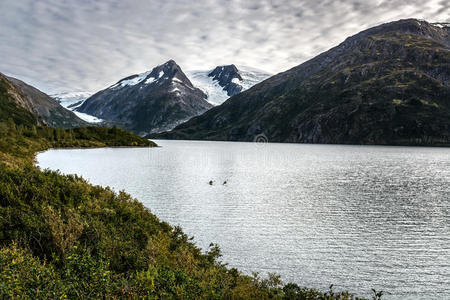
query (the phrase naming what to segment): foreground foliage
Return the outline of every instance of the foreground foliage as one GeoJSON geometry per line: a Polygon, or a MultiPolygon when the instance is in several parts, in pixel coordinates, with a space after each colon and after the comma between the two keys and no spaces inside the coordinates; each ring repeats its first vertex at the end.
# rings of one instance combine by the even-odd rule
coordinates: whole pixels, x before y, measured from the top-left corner
{"type": "Polygon", "coordinates": [[[115,193],[111,189],[92,185],[76,175],[62,175],[57,172],[40,170],[32,165],[34,153],[51,147],[89,147],[134,145],[143,146],[154,146],[154,144],[117,128],[84,128],[69,130],[31,126],[18,126],[11,120],[0,125],[0,298],[40,299],[73,298],[81,299],[94,298],[200,299],[357,299],[347,293],[335,293],[331,290],[325,293],[291,284],[283,285],[278,276],[271,274],[266,280],[256,276],[246,276],[220,262],[220,249],[213,244],[204,254],[181,229],[162,222],[139,202],[123,192],[115,193]]]}

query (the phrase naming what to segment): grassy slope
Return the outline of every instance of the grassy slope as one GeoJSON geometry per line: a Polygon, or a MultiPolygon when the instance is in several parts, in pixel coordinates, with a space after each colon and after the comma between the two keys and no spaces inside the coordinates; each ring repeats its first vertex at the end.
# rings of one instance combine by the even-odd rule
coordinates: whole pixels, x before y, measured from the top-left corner
{"type": "Polygon", "coordinates": [[[11,119],[7,122],[0,120],[0,297],[27,299],[70,298],[135,298],[170,299],[354,299],[347,293],[335,294],[331,291],[324,293],[290,284],[283,286],[277,276],[273,275],[264,280],[255,277],[243,276],[238,270],[228,268],[219,261],[220,249],[214,245],[204,254],[180,229],[161,221],[139,202],[123,192],[115,193],[111,189],[91,185],[80,177],[63,175],[52,171],[42,171],[33,165],[34,153],[53,147],[150,146],[155,146],[151,142],[116,128],[109,129],[96,127],[65,130],[26,124],[16,125],[11,119]]]}

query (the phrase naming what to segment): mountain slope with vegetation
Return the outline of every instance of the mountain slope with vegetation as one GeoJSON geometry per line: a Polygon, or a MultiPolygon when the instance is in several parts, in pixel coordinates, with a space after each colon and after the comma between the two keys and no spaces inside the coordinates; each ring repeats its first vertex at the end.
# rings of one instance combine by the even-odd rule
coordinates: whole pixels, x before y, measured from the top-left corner
{"type": "Polygon", "coordinates": [[[8,77],[0,73],[0,84],[3,90],[6,90],[13,95],[14,100],[23,108],[27,110],[38,118],[40,122],[39,123],[51,126],[63,128],[69,128],[85,126],[89,124],[79,118],[72,112],[64,108],[56,101],[48,95],[16,78],[8,77]]]}
{"type": "Polygon", "coordinates": [[[274,76],[228,100],[223,104],[177,127],[173,131],[153,136],[158,138],[251,141],[262,133],[272,142],[367,144],[412,145],[450,146],[450,36],[448,27],[436,26],[423,21],[409,19],[385,24],[369,29],[347,39],[338,46],[292,69],[274,76]]]}
{"type": "Polygon", "coordinates": [[[57,172],[39,169],[33,165],[34,153],[53,147],[157,146],[151,142],[116,127],[110,128],[91,127],[70,129],[62,129],[39,125],[39,120],[15,100],[16,94],[1,85],[0,90],[0,224],[0,299],[133,299],[137,298],[154,299],[357,299],[346,292],[336,293],[331,290],[325,293],[291,284],[282,285],[278,276],[272,275],[267,279],[246,276],[220,262],[220,249],[214,245],[204,254],[181,229],[162,222],[139,202],[123,192],[116,193],[110,189],[92,185],[76,175],[62,175],[57,172]]]}
{"type": "Polygon", "coordinates": [[[10,119],[11,122],[28,126],[43,124],[43,121],[41,120],[31,112],[31,109],[28,102],[24,100],[23,94],[0,73],[0,121],[2,120],[4,122],[10,119]]]}

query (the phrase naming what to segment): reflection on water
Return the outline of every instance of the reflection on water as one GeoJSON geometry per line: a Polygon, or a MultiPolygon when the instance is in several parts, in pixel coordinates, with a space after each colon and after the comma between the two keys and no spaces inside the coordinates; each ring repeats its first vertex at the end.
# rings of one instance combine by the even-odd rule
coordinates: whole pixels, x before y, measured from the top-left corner
{"type": "Polygon", "coordinates": [[[361,295],[368,295],[371,288],[387,291],[387,299],[450,299],[450,149],[440,148],[273,144],[262,146],[248,143],[172,141],[156,141],[163,147],[155,149],[132,148],[76,150],[51,150],[38,155],[39,165],[44,168],[59,169],[64,173],[78,173],[93,183],[125,190],[141,201],[162,219],[174,225],[179,224],[190,235],[194,235],[198,245],[205,250],[211,241],[220,244],[226,262],[245,271],[274,272],[281,274],[284,281],[295,281],[301,285],[323,289],[334,283],[337,289],[348,289],[361,295]],[[215,184],[209,185],[211,179],[215,184]]]}

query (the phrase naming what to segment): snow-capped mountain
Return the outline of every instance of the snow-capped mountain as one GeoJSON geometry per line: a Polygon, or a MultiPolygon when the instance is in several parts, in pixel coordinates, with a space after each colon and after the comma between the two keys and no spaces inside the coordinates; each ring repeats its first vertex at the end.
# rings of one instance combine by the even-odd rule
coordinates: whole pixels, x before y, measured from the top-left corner
{"type": "Polygon", "coordinates": [[[227,65],[225,66],[218,66],[211,70],[202,70],[188,71],[187,74],[194,85],[202,90],[207,96],[207,100],[214,105],[219,105],[229,98],[249,88],[271,76],[272,75],[267,72],[244,66],[227,65]]]}
{"type": "Polygon", "coordinates": [[[88,98],[93,94],[90,92],[75,91],[77,92],[64,92],[50,95],[52,98],[56,100],[59,104],[69,110],[73,111],[78,117],[87,122],[92,123],[98,123],[103,122],[103,120],[85,113],[79,112],[75,110],[78,107],[88,98]]]}
{"type": "Polygon", "coordinates": [[[206,95],[199,89],[194,86],[175,61],[171,60],[164,64],[156,67],[150,71],[126,77],[115,84],[93,95],[76,108],[76,111],[92,115],[142,135],[170,130],[193,117],[201,114],[213,106],[206,101],[206,95]]]}
{"type": "Polygon", "coordinates": [[[203,113],[214,105],[219,105],[230,97],[247,89],[271,76],[266,72],[247,67],[239,67],[239,69],[234,65],[216,67],[212,70],[187,72],[187,77],[175,62],[172,60],[149,71],[126,77],[107,88],[91,96],[90,93],[82,92],[61,93],[52,96],[67,108],[74,111],[79,117],[88,122],[100,122],[105,121],[109,123],[116,124],[126,129],[132,130],[141,135],[169,130],[193,117],[203,113]]]}

